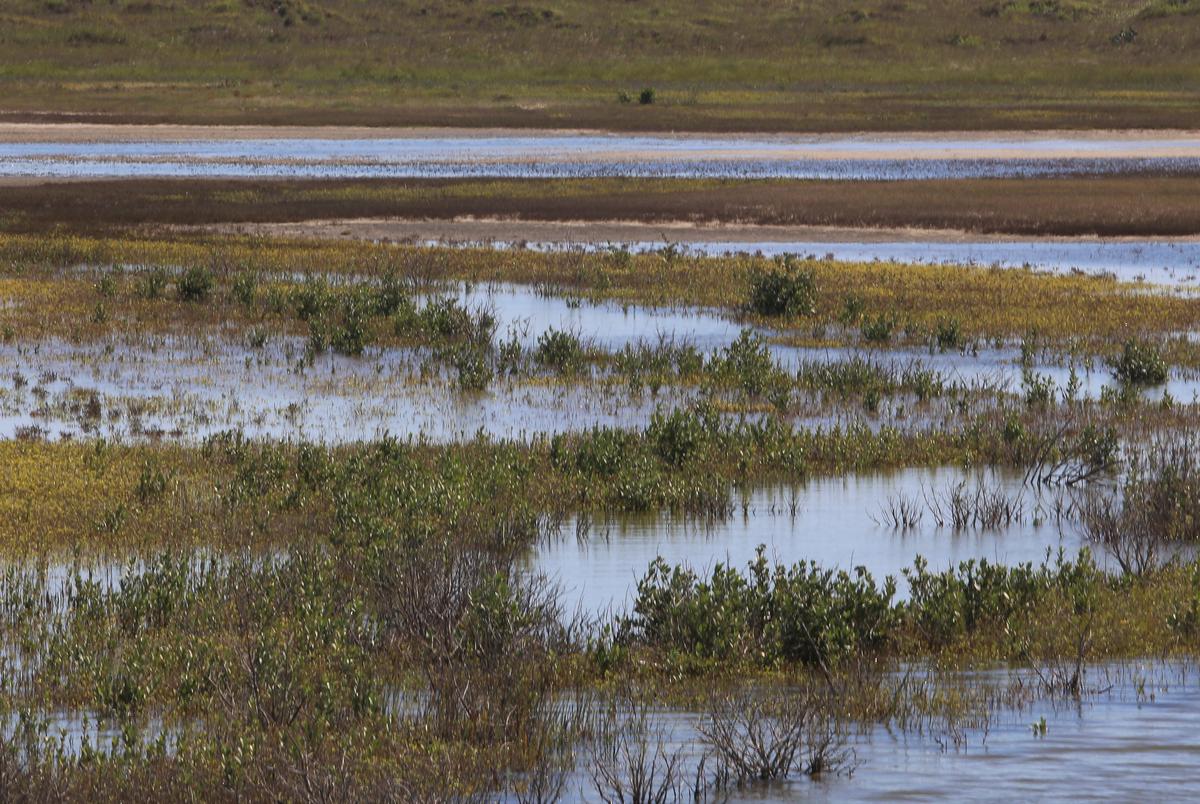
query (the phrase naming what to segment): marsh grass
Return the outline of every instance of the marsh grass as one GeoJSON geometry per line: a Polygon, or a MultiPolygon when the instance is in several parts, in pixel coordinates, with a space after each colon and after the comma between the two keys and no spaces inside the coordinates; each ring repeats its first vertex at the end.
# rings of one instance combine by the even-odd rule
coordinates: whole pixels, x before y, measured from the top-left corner
{"type": "Polygon", "coordinates": [[[1102,488],[1084,490],[1080,495],[1080,524],[1085,535],[1110,553],[1125,572],[1142,575],[1153,571],[1165,563],[1177,560],[1180,547],[1188,548],[1200,540],[1200,477],[1196,465],[1196,437],[1192,431],[1177,431],[1129,451],[1118,489],[1102,488]]]}
{"type": "MultiPolygon", "coordinates": [[[[660,509],[701,512],[727,510],[732,489],[747,484],[794,482],[810,476],[917,466],[967,465],[1008,467],[1031,472],[1031,483],[1080,481],[1112,472],[1117,440],[1153,438],[1146,416],[1117,422],[1097,412],[1000,410],[966,418],[956,426],[871,427],[861,424],[813,428],[792,426],[774,417],[726,417],[709,401],[691,406],[662,407],[643,428],[595,427],[579,432],[516,440],[482,436],[442,445],[415,440],[387,439],[348,445],[273,444],[230,432],[214,435],[197,445],[111,442],[106,440],[51,442],[27,440],[0,442],[0,543],[17,550],[71,545],[120,504],[126,509],[119,528],[106,530],[102,543],[196,545],[218,534],[222,545],[290,544],[307,524],[319,532],[348,517],[364,516],[384,527],[397,527],[419,516],[446,523],[509,511],[531,520],[572,510],[642,511],[660,509]],[[370,502],[370,488],[404,488],[405,475],[416,485],[402,495],[385,496],[386,507],[370,502]],[[444,500],[425,488],[446,490],[444,500]],[[467,471],[476,462],[488,471],[467,471]]],[[[1178,426],[1180,412],[1151,408],[1159,429],[1178,426]]],[[[79,400],[82,415],[90,400],[79,400]]]]}

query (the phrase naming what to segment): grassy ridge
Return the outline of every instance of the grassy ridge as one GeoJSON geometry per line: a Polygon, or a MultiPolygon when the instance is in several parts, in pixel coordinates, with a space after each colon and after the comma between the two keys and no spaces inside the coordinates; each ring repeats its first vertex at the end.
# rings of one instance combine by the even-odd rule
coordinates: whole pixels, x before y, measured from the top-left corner
{"type": "Polygon", "coordinates": [[[337,448],[246,442],[234,435],[213,438],[201,447],[91,443],[0,442],[0,549],[16,553],[56,551],[73,546],[94,554],[113,549],[289,545],[336,534],[350,518],[387,530],[417,526],[424,534],[507,516],[529,528],[519,540],[534,539],[538,521],[556,520],[575,509],[634,511],[670,509],[700,513],[725,506],[734,483],[800,480],[810,473],[940,465],[973,460],[1012,462],[1021,450],[974,429],[953,432],[851,429],[824,432],[792,429],[781,425],[720,425],[699,414],[685,413],[663,419],[643,432],[601,430],[525,444],[485,439],[445,446],[384,442],[337,448]],[[383,507],[370,497],[388,490],[400,495],[383,507]],[[385,458],[388,470],[378,477],[371,464],[385,458]]]}
{"type": "Polygon", "coordinates": [[[78,0],[13,0],[0,13],[0,81],[9,112],[101,112],[127,119],[232,120],[493,125],[575,125],[635,129],[940,129],[952,128],[1189,126],[1197,124],[1195,44],[1194,2],[988,2],[847,0],[787,5],[752,1],[638,4],[568,0],[550,3],[452,0],[442,3],[330,0],[190,3],[150,0],[91,3],[78,0]],[[636,100],[642,87],[655,87],[655,103],[642,107],[636,100]]]}

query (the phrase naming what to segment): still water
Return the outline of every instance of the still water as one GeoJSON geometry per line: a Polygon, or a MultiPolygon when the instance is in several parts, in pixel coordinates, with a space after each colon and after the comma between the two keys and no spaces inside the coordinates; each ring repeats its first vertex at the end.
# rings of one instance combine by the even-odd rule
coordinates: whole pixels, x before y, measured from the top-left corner
{"type": "Polygon", "coordinates": [[[912,567],[915,556],[923,556],[933,570],[946,569],[973,558],[1008,564],[1041,561],[1061,548],[1072,556],[1084,543],[1074,524],[1058,514],[1069,509],[1070,497],[1052,493],[1042,496],[1023,486],[1021,476],[943,468],[813,479],[802,487],[759,489],[735,500],[733,516],[713,521],[690,519],[665,513],[647,518],[614,518],[570,523],[561,535],[547,539],[530,557],[530,565],[562,586],[565,610],[596,614],[629,611],[639,579],[659,556],[669,565],[686,564],[703,576],[718,563],[744,570],[762,544],[767,560],[787,565],[810,560],[826,568],[867,569],[879,583],[888,575],[897,577],[900,598],[907,594],[901,571],[912,567]],[[934,501],[961,483],[968,492],[1001,493],[1020,508],[1021,516],[999,528],[939,526],[925,501],[934,501]],[[923,515],[917,527],[901,531],[887,523],[887,508],[900,497],[916,502],[923,515]]]}

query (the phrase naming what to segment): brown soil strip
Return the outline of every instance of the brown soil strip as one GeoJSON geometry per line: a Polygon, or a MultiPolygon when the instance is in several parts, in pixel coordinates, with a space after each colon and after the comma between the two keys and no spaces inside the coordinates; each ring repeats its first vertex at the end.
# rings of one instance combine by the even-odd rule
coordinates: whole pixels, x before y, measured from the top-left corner
{"type": "Polygon", "coordinates": [[[342,181],[141,179],[29,184],[0,188],[0,230],[33,232],[57,229],[93,233],[138,227],[360,219],[445,220],[481,218],[545,221],[629,221],[647,223],[691,222],[867,229],[928,229],[1027,236],[1186,236],[1200,234],[1200,176],[1175,175],[897,182],[574,180],[566,183],[549,180],[408,180],[342,181]]]}

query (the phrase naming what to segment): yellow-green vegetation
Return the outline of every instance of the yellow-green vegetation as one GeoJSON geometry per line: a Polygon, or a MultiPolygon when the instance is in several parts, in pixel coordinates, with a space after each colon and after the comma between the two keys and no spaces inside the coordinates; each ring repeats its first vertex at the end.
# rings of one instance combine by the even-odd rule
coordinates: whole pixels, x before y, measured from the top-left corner
{"type": "Polygon", "coordinates": [[[1194,0],[991,2],[848,0],[818,3],[630,3],[568,0],[547,4],[460,0],[437,3],[333,0],[268,0],[180,3],[163,0],[13,0],[0,12],[1,82],[8,112],[105,113],[119,119],[395,124],[570,125],[646,129],[952,129],[959,128],[1196,126],[1196,27],[1180,23],[1196,13],[1194,0]]]}
{"type": "MultiPolygon", "coordinates": [[[[1151,339],[1171,363],[1193,366],[1200,362],[1200,348],[1179,335],[1200,325],[1200,298],[1152,286],[1084,275],[1053,275],[1014,269],[798,260],[779,261],[748,256],[713,258],[687,256],[669,248],[653,254],[635,255],[620,250],[595,253],[550,253],[395,246],[335,242],[213,238],[197,240],[52,238],[10,235],[0,238],[1,280],[9,305],[0,312],[0,327],[7,338],[37,339],[54,336],[87,341],[108,332],[169,332],[183,328],[257,325],[266,314],[282,331],[305,332],[305,300],[313,294],[335,306],[366,291],[332,281],[342,276],[421,284],[452,281],[525,283],[602,300],[634,304],[709,307],[774,327],[796,343],[835,343],[864,338],[881,344],[932,343],[943,349],[1032,338],[1045,347],[1114,357],[1129,339],[1151,339]],[[803,309],[752,309],[756,282],[783,272],[811,276],[803,309]],[[179,291],[188,271],[212,284],[200,299],[179,291]],[[98,268],[94,273],[73,271],[82,265],[98,268]],[[330,282],[305,281],[324,274],[330,282]]],[[[363,337],[390,339],[398,332],[393,319],[362,313],[363,337]]]]}
{"type": "Polygon", "coordinates": [[[1036,444],[1031,425],[1028,444],[1008,443],[978,427],[955,432],[851,429],[822,431],[796,430],[777,424],[722,425],[712,413],[703,409],[662,416],[641,432],[604,429],[524,443],[482,440],[442,446],[390,442],[354,447],[297,447],[247,442],[235,434],[212,438],[200,447],[82,442],[0,441],[0,549],[19,552],[57,552],[74,547],[98,553],[116,547],[284,546],[313,535],[337,531],[337,502],[362,479],[358,474],[373,455],[392,454],[412,475],[421,499],[435,507],[407,513],[425,519],[422,529],[437,530],[441,510],[446,525],[504,511],[522,512],[531,526],[540,520],[560,521],[574,510],[648,511],[666,508],[699,513],[727,510],[733,487],[750,482],[794,482],[812,474],[977,462],[1016,465],[1036,444]],[[466,473],[466,466],[493,467],[487,472],[466,473]]]}

